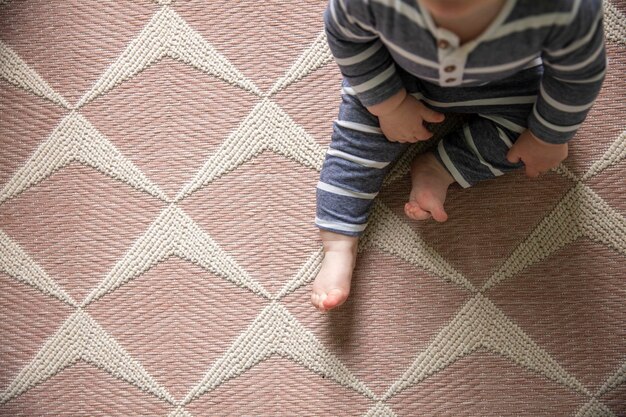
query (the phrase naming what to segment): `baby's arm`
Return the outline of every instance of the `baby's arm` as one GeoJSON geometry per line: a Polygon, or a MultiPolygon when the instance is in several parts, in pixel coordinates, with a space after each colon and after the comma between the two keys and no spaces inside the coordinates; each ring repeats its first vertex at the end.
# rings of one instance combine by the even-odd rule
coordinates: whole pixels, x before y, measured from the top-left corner
{"type": "Polygon", "coordinates": [[[530,176],[535,176],[557,166],[567,155],[567,143],[574,135],[586,117],[600,90],[606,70],[606,59],[602,21],[602,2],[598,0],[586,0],[578,2],[578,9],[573,11],[571,21],[555,25],[543,51],[544,72],[537,100],[528,121],[529,129],[523,133],[509,152],[508,159],[512,162],[523,161],[526,166],[526,173],[530,176]]]}
{"type": "Polygon", "coordinates": [[[325,29],[329,47],[344,77],[363,105],[367,107],[375,105],[385,101],[404,88],[400,77],[396,72],[394,63],[388,51],[379,38],[374,27],[374,19],[366,2],[350,0],[330,0],[324,15],[325,29]]]}
{"type": "Polygon", "coordinates": [[[432,135],[423,125],[423,120],[434,122],[441,122],[444,116],[429,109],[422,103],[406,93],[401,80],[396,71],[393,59],[379,38],[374,27],[375,21],[367,2],[346,0],[330,0],[324,15],[325,26],[329,47],[343,75],[363,105],[373,114],[378,116],[381,129],[387,138],[392,141],[413,142],[427,139],[432,135]]]}

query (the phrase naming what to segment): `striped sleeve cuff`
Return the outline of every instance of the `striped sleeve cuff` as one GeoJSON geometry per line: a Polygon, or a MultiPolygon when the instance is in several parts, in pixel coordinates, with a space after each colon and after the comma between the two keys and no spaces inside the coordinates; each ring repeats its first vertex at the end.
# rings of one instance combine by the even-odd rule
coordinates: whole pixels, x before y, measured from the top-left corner
{"type": "Polygon", "coordinates": [[[604,66],[598,74],[586,79],[566,80],[555,77],[549,71],[545,72],[533,110],[529,117],[528,126],[536,136],[549,143],[564,143],[571,139],[586,118],[588,113],[593,105],[602,85],[606,71],[604,66]]]}
{"type": "Polygon", "coordinates": [[[395,95],[404,88],[402,81],[395,69],[395,65],[391,64],[386,70],[369,79],[364,79],[360,77],[346,77],[348,82],[352,87],[362,104],[367,107],[375,105],[380,103],[395,95]]]}
{"type": "Polygon", "coordinates": [[[571,125],[557,125],[545,119],[539,112],[536,105],[535,106],[528,120],[528,127],[533,134],[540,139],[546,142],[554,144],[560,144],[568,142],[573,137],[582,123],[578,123],[571,125]]]}

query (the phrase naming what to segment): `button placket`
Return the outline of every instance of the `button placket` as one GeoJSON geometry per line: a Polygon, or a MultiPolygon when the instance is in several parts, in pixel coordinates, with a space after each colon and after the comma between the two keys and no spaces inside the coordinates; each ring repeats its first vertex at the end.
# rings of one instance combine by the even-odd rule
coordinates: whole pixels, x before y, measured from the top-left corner
{"type": "Polygon", "coordinates": [[[442,85],[460,85],[463,76],[463,72],[465,64],[465,57],[460,54],[457,54],[450,56],[440,62],[439,75],[440,81],[442,85]]]}
{"type": "Polygon", "coordinates": [[[462,80],[462,76],[466,58],[459,48],[460,39],[455,34],[445,29],[439,28],[435,34],[437,39],[436,43],[438,55],[439,69],[439,83],[444,86],[459,85],[462,80]]]}

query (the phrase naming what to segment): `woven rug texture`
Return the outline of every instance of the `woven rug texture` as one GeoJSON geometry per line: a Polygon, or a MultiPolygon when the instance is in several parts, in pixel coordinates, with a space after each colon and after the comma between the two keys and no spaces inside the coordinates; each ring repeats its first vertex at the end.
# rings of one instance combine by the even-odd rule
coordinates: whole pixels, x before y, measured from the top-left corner
{"type": "MultiPolygon", "coordinates": [[[[601,94],[570,147],[570,157],[556,169],[534,181],[517,172],[467,189],[451,187],[446,205],[450,219],[445,223],[409,221],[402,212],[411,185],[407,169],[412,158],[433,143],[416,145],[394,168],[376,202],[368,230],[361,242],[351,297],[340,309],[322,315],[309,304],[311,285],[322,260],[321,241],[314,225],[316,185],[340,101],[340,75],[325,41],[322,16],[327,0],[107,0],[100,1],[0,0],[0,416],[340,416],[378,417],[431,416],[626,417],[626,0],[604,2],[609,71],[601,94]]],[[[454,116],[437,133],[437,137],[456,127],[454,116]]]]}

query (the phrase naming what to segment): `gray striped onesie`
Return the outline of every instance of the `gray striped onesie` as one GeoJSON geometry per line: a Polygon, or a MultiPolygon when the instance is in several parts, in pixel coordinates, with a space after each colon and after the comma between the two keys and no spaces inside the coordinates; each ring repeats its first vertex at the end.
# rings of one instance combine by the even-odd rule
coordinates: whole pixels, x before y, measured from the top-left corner
{"type": "Polygon", "coordinates": [[[331,0],[324,15],[328,43],[343,76],[342,101],[317,188],[317,210],[316,223],[319,228],[357,237],[365,230],[371,206],[391,165],[405,152],[409,144],[388,141],[381,132],[377,118],[365,109],[387,99],[403,89],[436,111],[472,114],[466,124],[441,140],[434,154],[460,185],[466,187],[523,166],[506,161],[507,152],[522,131],[528,128],[536,136],[549,143],[564,143],[571,139],[585,118],[601,87],[606,68],[601,0],[507,0],[498,16],[478,38],[460,46],[457,35],[435,25],[427,10],[416,0],[331,0]]]}

